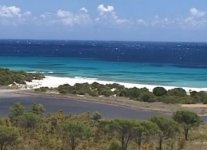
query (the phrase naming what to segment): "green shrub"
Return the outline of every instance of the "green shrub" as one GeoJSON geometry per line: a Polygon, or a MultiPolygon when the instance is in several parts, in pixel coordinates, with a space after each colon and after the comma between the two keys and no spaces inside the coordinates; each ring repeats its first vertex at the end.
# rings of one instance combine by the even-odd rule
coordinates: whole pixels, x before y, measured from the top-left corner
{"type": "Polygon", "coordinates": [[[129,97],[131,99],[137,99],[137,96],[138,98],[141,92],[142,94],[141,89],[139,89],[135,87],[133,88],[125,89],[125,91],[122,91],[125,93],[121,93],[126,97],[129,97]]]}
{"type": "Polygon", "coordinates": [[[149,92],[147,92],[140,94],[140,95],[138,99],[139,99],[144,102],[155,102],[156,100],[153,94],[149,92]]]}
{"type": "Polygon", "coordinates": [[[47,87],[41,87],[34,90],[37,92],[46,92],[50,89],[47,87]]]}
{"type": "Polygon", "coordinates": [[[181,103],[180,99],[178,98],[180,97],[170,96],[161,96],[163,97],[158,97],[157,100],[158,101],[168,104],[172,104],[181,103]]]}
{"type": "Polygon", "coordinates": [[[95,112],[94,114],[93,112],[91,119],[98,122],[98,120],[99,122],[102,117],[100,113],[99,112],[95,112]]]}
{"type": "Polygon", "coordinates": [[[109,89],[102,89],[99,91],[99,95],[102,95],[106,97],[109,97],[113,95],[113,92],[109,89]]]}
{"type": "Polygon", "coordinates": [[[39,80],[44,78],[44,75],[43,74],[35,73],[28,73],[21,71],[12,71],[8,69],[0,68],[0,85],[8,85],[16,83],[19,84],[26,84],[26,80],[28,82],[30,82],[35,79],[38,79],[39,80]]]}
{"type": "Polygon", "coordinates": [[[90,90],[88,93],[89,95],[94,97],[98,97],[99,95],[97,90],[90,90]]]}
{"type": "Polygon", "coordinates": [[[173,88],[175,89],[168,90],[168,95],[173,96],[177,96],[182,97],[187,95],[186,91],[182,88],[173,88]]]}
{"type": "Polygon", "coordinates": [[[194,91],[192,91],[191,93],[190,91],[190,95],[194,100],[194,101],[198,103],[199,102],[206,104],[207,104],[207,93],[203,91],[198,92],[194,91]]]}
{"type": "Polygon", "coordinates": [[[165,88],[161,87],[155,87],[153,90],[153,94],[156,96],[162,96],[167,94],[167,90],[165,88]]]}
{"type": "Polygon", "coordinates": [[[73,87],[68,84],[64,84],[64,85],[57,86],[59,87],[57,89],[59,93],[64,94],[72,93],[74,91],[73,87]]]}
{"type": "Polygon", "coordinates": [[[16,128],[12,127],[0,126],[0,149],[2,150],[6,150],[9,145],[15,145],[17,140],[19,136],[19,132],[16,128]]]}
{"type": "Polygon", "coordinates": [[[38,125],[38,124],[40,120],[40,116],[38,114],[31,112],[25,112],[25,113],[17,118],[18,122],[17,120],[18,123],[17,124],[21,127],[26,128],[31,128],[29,129],[34,128],[38,125]]]}

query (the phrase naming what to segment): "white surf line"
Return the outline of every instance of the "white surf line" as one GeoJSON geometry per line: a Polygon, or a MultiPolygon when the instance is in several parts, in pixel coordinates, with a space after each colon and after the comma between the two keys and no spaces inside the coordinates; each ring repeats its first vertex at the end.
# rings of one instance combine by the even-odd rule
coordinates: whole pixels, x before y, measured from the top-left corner
{"type": "MultiPolygon", "coordinates": [[[[33,89],[43,87],[55,88],[59,86],[59,85],[68,84],[72,86],[76,84],[77,83],[87,83],[91,84],[95,82],[97,82],[101,84],[111,84],[116,83],[124,86],[127,88],[131,88],[135,87],[140,88],[146,88],[150,90],[151,91],[156,87],[163,87],[167,90],[175,88],[178,88],[178,87],[174,86],[153,85],[149,85],[132,83],[128,83],[112,81],[107,81],[99,80],[95,78],[73,77],[75,78],[69,77],[62,77],[46,76],[44,79],[40,80],[34,80],[31,82],[27,82],[25,86],[23,84],[23,86],[21,85],[22,88],[33,89]]],[[[179,87],[180,88],[182,88],[186,90],[186,92],[193,91],[207,91],[207,88],[202,88],[184,87],[179,87]]]]}

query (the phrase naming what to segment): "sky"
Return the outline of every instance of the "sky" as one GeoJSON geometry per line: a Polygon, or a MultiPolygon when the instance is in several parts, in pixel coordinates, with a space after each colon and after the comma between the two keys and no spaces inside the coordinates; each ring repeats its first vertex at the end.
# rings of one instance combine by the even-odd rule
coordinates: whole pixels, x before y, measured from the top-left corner
{"type": "Polygon", "coordinates": [[[207,42],[207,0],[0,0],[0,39],[41,39],[64,40],[94,40],[137,41],[162,41],[207,42]]]}

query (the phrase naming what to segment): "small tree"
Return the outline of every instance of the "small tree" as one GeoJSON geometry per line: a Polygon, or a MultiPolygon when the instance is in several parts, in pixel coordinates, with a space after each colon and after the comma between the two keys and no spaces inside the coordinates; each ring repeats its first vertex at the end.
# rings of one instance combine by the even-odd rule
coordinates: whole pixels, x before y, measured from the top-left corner
{"type": "Polygon", "coordinates": [[[153,90],[153,94],[156,96],[162,96],[167,94],[167,90],[165,88],[161,87],[155,87],[153,90]]]}
{"type": "Polygon", "coordinates": [[[85,138],[90,136],[91,135],[91,131],[89,127],[84,124],[80,122],[74,121],[64,121],[66,122],[62,122],[60,126],[61,132],[61,136],[62,134],[63,138],[67,139],[71,148],[71,150],[75,150],[75,149],[78,145],[79,141],[85,138]]]}
{"type": "Polygon", "coordinates": [[[155,123],[159,128],[161,132],[158,134],[159,138],[159,150],[162,150],[162,145],[163,141],[167,139],[174,138],[177,134],[179,131],[179,126],[173,119],[162,116],[156,116],[152,118],[151,117],[151,121],[155,123]]]}
{"type": "Polygon", "coordinates": [[[142,121],[138,123],[137,123],[134,130],[134,136],[135,142],[139,145],[137,146],[141,147],[143,141],[149,138],[154,136],[160,132],[160,131],[157,125],[154,123],[150,121],[142,121]]]}
{"type": "Polygon", "coordinates": [[[121,150],[127,150],[129,142],[133,139],[134,131],[135,127],[137,124],[137,122],[132,120],[117,119],[115,120],[110,121],[107,123],[108,122],[104,122],[106,131],[116,137],[121,143],[121,150]]]}
{"type": "Polygon", "coordinates": [[[18,103],[14,104],[14,105],[10,107],[10,110],[9,117],[12,123],[16,123],[19,116],[23,115],[25,110],[24,106],[22,104],[18,103]]]}
{"type": "Polygon", "coordinates": [[[26,128],[31,128],[29,129],[34,128],[38,125],[38,124],[40,120],[40,116],[34,113],[30,112],[27,112],[22,115],[18,117],[18,125],[21,127],[26,128]]]}
{"type": "Polygon", "coordinates": [[[94,114],[93,112],[91,119],[95,121],[95,122],[99,122],[102,117],[100,113],[99,112],[95,112],[94,114]]]}
{"type": "Polygon", "coordinates": [[[43,105],[41,104],[34,104],[32,107],[32,112],[38,115],[42,115],[45,111],[45,109],[43,105]]]}
{"type": "Polygon", "coordinates": [[[18,138],[19,134],[19,133],[17,129],[12,127],[0,126],[0,150],[6,150],[6,149],[8,145],[14,145],[18,138]]]}
{"type": "Polygon", "coordinates": [[[184,110],[180,110],[182,111],[178,111],[174,113],[173,118],[176,121],[181,124],[184,131],[184,134],[185,140],[188,140],[188,136],[189,132],[192,128],[197,127],[202,123],[202,120],[196,113],[184,110]]]}

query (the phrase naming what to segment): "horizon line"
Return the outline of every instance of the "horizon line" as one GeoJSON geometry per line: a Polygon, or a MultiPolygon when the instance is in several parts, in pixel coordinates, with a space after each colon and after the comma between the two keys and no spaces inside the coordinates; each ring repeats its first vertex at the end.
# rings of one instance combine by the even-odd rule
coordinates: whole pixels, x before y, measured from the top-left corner
{"type": "Polygon", "coordinates": [[[30,38],[24,39],[26,38],[6,38],[4,39],[0,38],[0,41],[12,40],[11,41],[15,40],[28,41],[26,40],[31,41],[78,41],[76,42],[80,41],[85,42],[83,41],[88,42],[86,41],[91,42],[89,41],[93,42],[91,41],[96,42],[136,42],[151,43],[207,43],[207,41],[159,41],[153,40],[155,41],[151,40],[99,40],[87,39],[89,40],[83,39],[47,39],[41,38],[43,39],[39,38],[41,39],[30,38]]]}

